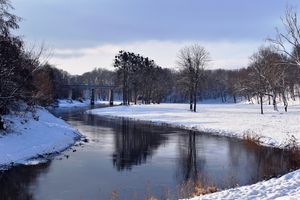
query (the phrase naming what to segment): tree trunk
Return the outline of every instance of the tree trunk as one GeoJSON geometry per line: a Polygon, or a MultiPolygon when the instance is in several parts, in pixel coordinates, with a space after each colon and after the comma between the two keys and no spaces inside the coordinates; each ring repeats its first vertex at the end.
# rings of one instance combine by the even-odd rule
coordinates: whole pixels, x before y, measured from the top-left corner
{"type": "Polygon", "coordinates": [[[123,91],[123,105],[126,105],[127,103],[127,85],[126,81],[127,77],[126,74],[125,69],[123,69],[123,89],[122,87],[123,91]]]}
{"type": "Polygon", "coordinates": [[[285,95],[285,93],[283,90],[282,95],[284,106],[285,112],[287,112],[288,107],[288,103],[287,99],[285,95]]]}
{"type": "Polygon", "coordinates": [[[130,105],[131,96],[131,92],[129,91],[129,87],[127,90],[128,91],[127,94],[127,105],[130,105]]]}
{"type": "Polygon", "coordinates": [[[265,114],[263,112],[263,95],[261,93],[260,98],[260,103],[261,107],[260,105],[261,109],[261,114],[265,114]]]}
{"type": "Polygon", "coordinates": [[[4,122],[2,118],[2,116],[0,116],[0,130],[4,130],[5,129],[4,126],[4,122]]]}
{"type": "Polygon", "coordinates": [[[295,101],[296,100],[295,97],[294,85],[290,85],[290,91],[292,100],[295,101]]]}
{"type": "Polygon", "coordinates": [[[237,96],[233,95],[234,103],[238,102],[236,101],[236,97],[237,96]]]}
{"type": "Polygon", "coordinates": [[[195,86],[194,95],[194,112],[196,112],[197,96],[197,85],[195,86]]]}
{"type": "Polygon", "coordinates": [[[249,95],[247,95],[248,102],[252,101],[251,100],[249,95]]]}
{"type": "Polygon", "coordinates": [[[273,103],[274,111],[278,111],[277,102],[276,103],[277,94],[274,90],[273,93],[273,97],[272,95],[273,101],[273,103]]]}
{"type": "Polygon", "coordinates": [[[127,103],[126,98],[126,92],[124,86],[123,89],[123,93],[122,91],[123,95],[123,105],[126,105],[126,101],[127,103]]]}
{"type": "Polygon", "coordinates": [[[194,112],[196,112],[196,107],[197,97],[196,93],[194,93],[194,112]]]}
{"type": "Polygon", "coordinates": [[[135,88],[134,93],[134,103],[136,106],[137,102],[137,92],[135,88]]]}
{"type": "Polygon", "coordinates": [[[190,94],[190,111],[194,110],[193,109],[193,93],[191,89],[190,94]]]}

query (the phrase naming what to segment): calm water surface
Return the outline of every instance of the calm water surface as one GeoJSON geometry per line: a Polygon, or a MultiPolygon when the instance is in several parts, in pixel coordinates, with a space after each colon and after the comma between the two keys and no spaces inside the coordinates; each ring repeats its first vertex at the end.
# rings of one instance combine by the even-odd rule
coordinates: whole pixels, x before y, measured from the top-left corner
{"type": "Polygon", "coordinates": [[[113,191],[120,199],[144,199],[148,195],[152,195],[159,199],[169,198],[174,199],[181,195],[179,191],[180,186],[188,180],[199,181],[204,185],[213,185],[220,189],[254,183],[258,181],[285,173],[297,167],[299,163],[289,153],[278,149],[259,147],[231,138],[213,136],[202,133],[129,121],[124,119],[110,119],[84,114],[85,109],[71,110],[57,110],[53,112],[64,119],[79,130],[88,140],[87,144],[82,141],[49,162],[33,166],[17,166],[0,174],[0,199],[25,199],[68,200],[111,199],[113,191]]]}

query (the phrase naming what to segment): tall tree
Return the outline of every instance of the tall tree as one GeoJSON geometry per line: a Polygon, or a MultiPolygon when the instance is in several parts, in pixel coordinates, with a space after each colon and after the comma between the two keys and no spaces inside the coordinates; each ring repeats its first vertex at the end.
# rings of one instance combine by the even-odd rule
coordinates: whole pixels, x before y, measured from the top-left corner
{"type": "Polygon", "coordinates": [[[130,61],[129,57],[130,55],[129,53],[124,51],[120,51],[118,55],[115,56],[114,67],[117,68],[118,79],[122,82],[122,86],[123,100],[123,105],[128,105],[129,103],[129,81],[130,65],[130,61]]]}
{"type": "Polygon", "coordinates": [[[182,79],[184,79],[190,94],[190,109],[196,112],[197,96],[197,95],[199,91],[199,86],[204,79],[204,71],[206,66],[209,61],[209,52],[203,47],[198,44],[193,45],[182,48],[179,52],[178,59],[178,65],[180,66],[182,74],[182,79]],[[193,103],[193,107],[192,109],[192,105],[193,103]]]}

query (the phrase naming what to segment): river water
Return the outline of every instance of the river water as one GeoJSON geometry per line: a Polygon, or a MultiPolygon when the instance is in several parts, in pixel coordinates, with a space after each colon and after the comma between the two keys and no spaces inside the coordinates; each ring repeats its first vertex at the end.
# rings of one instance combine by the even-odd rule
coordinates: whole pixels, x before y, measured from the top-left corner
{"type": "Polygon", "coordinates": [[[175,199],[179,197],[185,197],[191,189],[188,183],[197,182],[204,186],[212,186],[223,189],[240,185],[251,184],[258,181],[281,175],[299,167],[299,163],[291,153],[273,148],[260,147],[237,139],[215,136],[204,133],[144,123],[129,121],[125,119],[112,119],[85,114],[86,107],[79,109],[62,109],[54,111],[55,115],[61,117],[81,132],[87,140],[79,142],[74,146],[48,162],[31,166],[17,166],[0,173],[0,199],[28,199],[65,200],[116,199],[144,199],[151,196],[161,199],[175,199]]]}

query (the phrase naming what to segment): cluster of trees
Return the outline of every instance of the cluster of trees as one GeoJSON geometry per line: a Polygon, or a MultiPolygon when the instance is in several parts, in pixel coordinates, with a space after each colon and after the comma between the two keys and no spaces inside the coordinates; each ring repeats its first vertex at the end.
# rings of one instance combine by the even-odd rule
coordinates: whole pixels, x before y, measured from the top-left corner
{"type": "MultiPolygon", "coordinates": [[[[65,99],[69,98],[68,93],[69,95],[69,90],[68,85],[79,85],[83,84],[100,85],[106,85],[110,86],[115,84],[116,80],[116,73],[107,69],[97,68],[89,72],[87,72],[81,75],[72,75],[65,71],[57,68],[47,63],[42,65],[36,74],[39,74],[42,78],[44,82],[40,85],[46,87],[42,90],[45,98],[43,102],[42,100],[43,105],[47,105],[54,102],[58,99],[65,99]]],[[[73,92],[72,97],[75,99],[80,99],[82,96],[82,92],[79,88],[77,89],[75,88],[71,91],[73,92]]],[[[107,92],[100,92],[104,99],[107,97],[107,92]]]]}
{"type": "Polygon", "coordinates": [[[288,99],[290,98],[295,101],[296,95],[296,89],[299,97],[300,75],[300,43],[299,45],[300,37],[300,27],[297,23],[297,13],[292,9],[287,9],[286,14],[282,21],[285,28],[281,33],[277,28],[277,38],[268,40],[271,42],[270,46],[262,47],[255,53],[251,56],[250,60],[251,62],[248,68],[239,70],[236,76],[237,80],[234,83],[234,90],[237,94],[251,97],[256,96],[261,106],[261,114],[263,114],[263,102],[266,96],[270,105],[272,103],[275,111],[278,111],[277,104],[278,98],[283,102],[286,113],[288,109],[288,99]]]}
{"type": "Polygon", "coordinates": [[[133,53],[124,51],[120,51],[115,57],[114,64],[115,69],[116,67],[117,78],[116,84],[120,86],[122,90],[123,96],[123,105],[129,105],[131,101],[137,104],[138,99],[142,101],[143,103],[148,104],[152,102],[160,103],[163,99],[170,91],[169,79],[172,78],[170,70],[162,68],[155,64],[155,62],[146,57],[133,53]]]}
{"type": "MultiPolygon", "coordinates": [[[[291,8],[286,10],[286,14],[282,21],[285,29],[281,32],[277,28],[277,38],[268,40],[272,43],[268,46],[259,48],[259,50],[250,57],[250,64],[247,68],[243,68],[236,70],[204,70],[204,67],[208,60],[208,54],[202,46],[195,45],[182,49],[179,54],[179,65],[181,69],[180,75],[181,79],[180,85],[190,94],[190,108],[192,111],[192,101],[197,102],[197,92],[200,98],[217,98],[221,97],[222,101],[226,101],[228,96],[232,97],[235,103],[237,97],[243,97],[250,100],[257,97],[257,101],[261,106],[261,114],[263,114],[263,104],[266,98],[268,103],[273,105],[275,111],[278,111],[277,103],[279,99],[283,102],[286,113],[288,109],[288,102],[289,98],[295,101],[297,96],[299,96],[300,76],[300,27],[297,22],[297,13],[291,8]]],[[[194,111],[196,111],[195,105],[194,103],[194,111]]]]}
{"type": "Polygon", "coordinates": [[[41,75],[37,74],[40,64],[39,60],[40,54],[33,51],[26,51],[24,42],[21,38],[12,34],[12,31],[19,28],[18,22],[20,21],[20,18],[10,12],[13,8],[7,0],[0,0],[0,129],[3,129],[3,120],[1,119],[1,115],[7,112],[10,107],[17,101],[21,100],[30,105],[38,102],[42,93],[42,86],[40,83],[41,75]]]}

